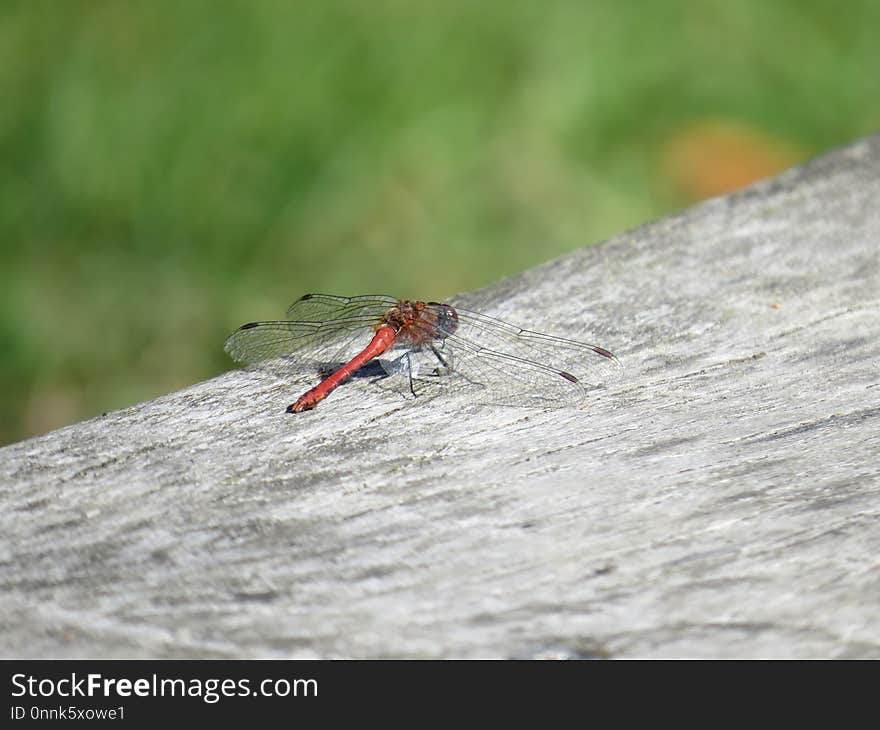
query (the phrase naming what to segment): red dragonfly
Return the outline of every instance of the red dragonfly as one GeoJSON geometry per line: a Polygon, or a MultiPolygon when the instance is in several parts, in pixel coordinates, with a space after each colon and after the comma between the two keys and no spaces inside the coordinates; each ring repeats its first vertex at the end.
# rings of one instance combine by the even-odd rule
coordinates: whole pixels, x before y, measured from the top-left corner
{"type": "Polygon", "coordinates": [[[620,368],[616,357],[606,348],[526,330],[492,317],[444,303],[403,300],[388,296],[345,297],[308,293],[289,306],[286,320],[246,323],[227,338],[225,349],[234,360],[247,364],[260,363],[287,371],[309,369],[321,374],[324,378],[286,409],[295,413],[312,409],[343,382],[354,375],[373,374],[405,386],[415,396],[431,390],[450,386],[471,391],[484,400],[510,404],[539,406],[580,405],[588,391],[608,382],[620,368]]]}

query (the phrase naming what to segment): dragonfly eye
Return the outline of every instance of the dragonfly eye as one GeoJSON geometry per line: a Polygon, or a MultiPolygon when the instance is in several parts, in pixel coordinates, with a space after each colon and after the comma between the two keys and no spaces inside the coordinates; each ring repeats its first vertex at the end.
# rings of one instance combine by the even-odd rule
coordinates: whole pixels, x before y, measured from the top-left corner
{"type": "Polygon", "coordinates": [[[436,312],[436,328],[439,339],[442,339],[454,333],[458,327],[458,314],[453,306],[446,304],[432,303],[436,312]]]}

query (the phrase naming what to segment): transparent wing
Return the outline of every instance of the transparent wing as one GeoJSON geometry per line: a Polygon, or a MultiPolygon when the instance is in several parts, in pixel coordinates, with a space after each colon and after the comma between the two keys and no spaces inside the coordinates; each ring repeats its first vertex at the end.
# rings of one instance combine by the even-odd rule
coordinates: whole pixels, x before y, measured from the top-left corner
{"type": "Polygon", "coordinates": [[[374,326],[398,300],[384,296],[338,297],[329,295],[308,294],[293,303],[288,310],[286,320],[246,323],[227,338],[224,348],[233,359],[244,364],[266,363],[269,368],[278,367],[283,370],[295,367],[321,368],[329,364],[347,361],[363,349],[371,340],[374,326]]]}
{"type": "Polygon", "coordinates": [[[533,406],[580,405],[589,392],[617,379],[621,373],[619,361],[607,350],[599,346],[526,330],[498,319],[458,308],[458,328],[435,341],[433,348],[427,348],[419,353],[419,366],[412,368],[419,385],[433,388],[448,385],[472,389],[480,400],[533,406]]]}
{"type": "Polygon", "coordinates": [[[345,297],[321,294],[306,294],[291,304],[286,313],[287,320],[296,321],[319,322],[345,320],[365,316],[373,316],[379,318],[399,301],[396,297],[381,295],[368,295],[352,297],[345,297]]]}

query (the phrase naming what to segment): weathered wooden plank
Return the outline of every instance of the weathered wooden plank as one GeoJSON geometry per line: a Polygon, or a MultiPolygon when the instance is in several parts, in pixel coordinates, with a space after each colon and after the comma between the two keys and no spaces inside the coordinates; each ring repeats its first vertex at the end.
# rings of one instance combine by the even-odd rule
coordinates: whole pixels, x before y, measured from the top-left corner
{"type": "Polygon", "coordinates": [[[409,404],[359,378],[304,415],[283,410],[313,379],[285,380],[260,372],[236,371],[177,393],[0,449],[0,652],[7,656],[298,657],[759,656],[880,656],[880,377],[880,137],[872,137],[740,193],[703,204],[465,297],[472,306],[532,328],[594,341],[617,351],[626,369],[622,379],[578,410],[476,406],[463,394],[409,404]]]}

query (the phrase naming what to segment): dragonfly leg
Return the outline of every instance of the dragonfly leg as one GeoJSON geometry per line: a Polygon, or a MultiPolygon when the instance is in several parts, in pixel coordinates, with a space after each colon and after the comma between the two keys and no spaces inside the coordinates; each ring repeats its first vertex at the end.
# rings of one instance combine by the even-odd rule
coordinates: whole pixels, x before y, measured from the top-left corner
{"type": "Polygon", "coordinates": [[[440,351],[436,345],[432,344],[430,348],[433,353],[445,370],[441,372],[441,368],[435,368],[433,374],[439,376],[450,373],[452,369],[451,363],[449,359],[444,353],[440,351]]]}
{"type": "Polygon", "coordinates": [[[413,396],[413,397],[417,397],[414,387],[413,378],[413,372],[411,359],[409,351],[405,355],[407,362],[407,372],[410,390],[413,396]]]}

